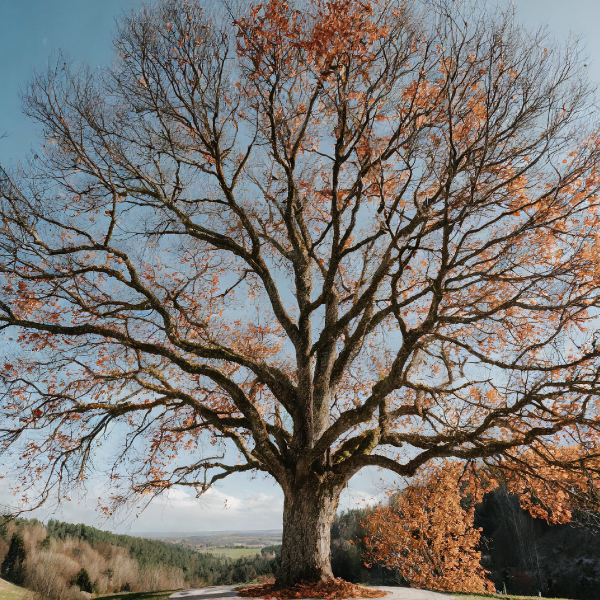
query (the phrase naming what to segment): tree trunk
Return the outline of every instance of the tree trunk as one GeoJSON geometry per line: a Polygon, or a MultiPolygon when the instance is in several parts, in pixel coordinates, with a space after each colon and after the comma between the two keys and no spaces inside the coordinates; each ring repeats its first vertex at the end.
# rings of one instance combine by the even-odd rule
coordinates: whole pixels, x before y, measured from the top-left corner
{"type": "Polygon", "coordinates": [[[331,567],[330,528],[337,509],[341,487],[320,485],[318,481],[311,480],[310,482],[295,486],[285,492],[282,541],[281,564],[277,577],[278,586],[289,586],[302,581],[310,582],[327,580],[333,577],[331,567]]]}

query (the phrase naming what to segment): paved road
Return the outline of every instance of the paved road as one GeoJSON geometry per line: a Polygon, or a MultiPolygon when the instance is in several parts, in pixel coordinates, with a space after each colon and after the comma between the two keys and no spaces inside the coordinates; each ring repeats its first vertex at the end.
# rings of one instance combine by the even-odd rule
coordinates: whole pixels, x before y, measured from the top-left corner
{"type": "MultiPolygon", "coordinates": [[[[222,598],[241,598],[234,590],[235,586],[217,586],[217,587],[189,590],[178,592],[170,596],[170,600],[210,600],[222,598]]],[[[454,597],[434,592],[409,588],[378,586],[377,589],[386,590],[390,592],[383,600],[452,600],[454,597]]]]}

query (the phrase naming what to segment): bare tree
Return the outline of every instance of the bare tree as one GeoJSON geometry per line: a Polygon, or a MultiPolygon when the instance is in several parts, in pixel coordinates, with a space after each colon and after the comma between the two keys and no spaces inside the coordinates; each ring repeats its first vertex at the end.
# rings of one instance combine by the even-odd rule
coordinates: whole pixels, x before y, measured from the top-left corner
{"type": "Polygon", "coordinates": [[[594,337],[600,269],[597,257],[600,155],[591,93],[575,46],[553,47],[542,32],[530,34],[514,24],[511,14],[493,13],[478,3],[428,2],[424,10],[390,2],[315,0],[301,5],[275,0],[237,15],[225,9],[206,15],[199,1],[158,3],[122,20],[115,38],[116,63],[106,71],[93,71],[59,60],[54,70],[36,75],[25,96],[25,112],[44,127],[44,142],[25,168],[1,171],[0,326],[18,348],[2,367],[2,432],[5,451],[14,451],[25,488],[59,495],[90,475],[96,449],[107,437],[118,451],[111,474],[117,504],[136,494],[157,494],[177,484],[201,492],[232,473],[262,471],[277,480],[285,495],[280,583],[331,578],[329,532],[341,489],[363,467],[379,467],[407,477],[427,462],[442,458],[484,462],[513,474],[519,490],[554,518],[567,518],[566,493],[591,494],[598,480],[598,354],[594,337]]]}

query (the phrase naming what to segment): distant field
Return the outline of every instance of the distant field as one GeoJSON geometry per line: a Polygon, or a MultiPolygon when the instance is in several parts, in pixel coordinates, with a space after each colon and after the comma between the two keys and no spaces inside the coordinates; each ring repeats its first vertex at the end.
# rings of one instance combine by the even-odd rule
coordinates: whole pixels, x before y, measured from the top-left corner
{"type": "Polygon", "coordinates": [[[197,548],[198,551],[211,554],[225,556],[229,558],[236,559],[260,554],[261,550],[260,548],[239,548],[217,547],[210,546],[208,547],[197,548]]]}
{"type": "Polygon", "coordinates": [[[4,580],[0,579],[0,600],[21,600],[27,595],[28,590],[14,585],[4,580]]]}
{"type": "Polygon", "coordinates": [[[149,533],[137,535],[150,538],[183,545],[189,547],[203,551],[202,547],[211,548],[232,548],[236,546],[243,546],[255,548],[281,544],[282,531],[274,530],[259,530],[255,531],[243,531],[203,532],[188,534],[178,534],[174,533],[156,534],[149,533]]]}

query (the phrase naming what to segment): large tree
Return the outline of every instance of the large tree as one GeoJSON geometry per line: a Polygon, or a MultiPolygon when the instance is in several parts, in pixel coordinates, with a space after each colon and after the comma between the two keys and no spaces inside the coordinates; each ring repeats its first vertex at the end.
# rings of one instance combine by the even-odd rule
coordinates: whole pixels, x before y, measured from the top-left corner
{"type": "Polygon", "coordinates": [[[477,2],[371,2],[351,0],[270,1],[262,5],[203,9],[201,1],[163,1],[122,19],[115,38],[115,63],[106,70],[80,68],[61,58],[48,72],[36,75],[24,95],[25,112],[43,127],[43,141],[26,164],[1,171],[0,320],[7,356],[2,367],[2,427],[5,450],[12,451],[24,487],[44,498],[88,478],[97,449],[108,436],[115,451],[111,475],[115,503],[185,485],[201,493],[231,473],[263,471],[275,479],[285,493],[280,583],[330,578],[329,529],[342,488],[363,467],[378,467],[409,477],[423,464],[446,457],[487,463],[510,473],[530,502],[557,519],[567,493],[592,494],[597,478],[600,354],[595,342],[600,266],[597,258],[600,148],[594,122],[593,101],[576,45],[552,46],[543,32],[530,34],[515,25],[510,14],[492,13],[477,2]]]}

